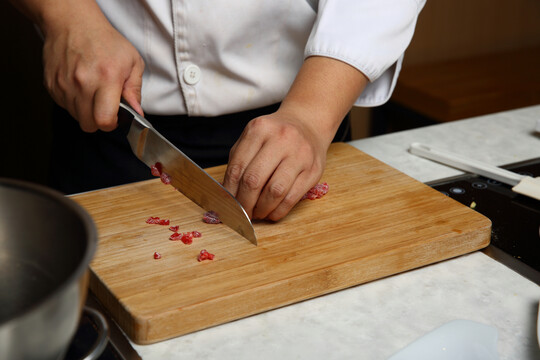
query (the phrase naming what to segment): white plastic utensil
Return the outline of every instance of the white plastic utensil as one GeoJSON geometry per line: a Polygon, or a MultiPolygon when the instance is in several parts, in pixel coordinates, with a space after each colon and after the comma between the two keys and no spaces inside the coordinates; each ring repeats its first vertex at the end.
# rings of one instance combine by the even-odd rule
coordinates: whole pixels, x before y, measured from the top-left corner
{"type": "Polygon", "coordinates": [[[521,175],[501,168],[462,156],[430,146],[415,142],[410,145],[409,153],[426,158],[464,171],[476,174],[513,186],[512,191],[540,200],[540,177],[534,178],[530,176],[521,175]]]}
{"type": "Polygon", "coordinates": [[[457,359],[466,360],[499,360],[497,349],[498,329],[492,326],[468,320],[453,320],[431,331],[407,346],[400,351],[389,358],[388,360],[453,360],[457,359]]]}

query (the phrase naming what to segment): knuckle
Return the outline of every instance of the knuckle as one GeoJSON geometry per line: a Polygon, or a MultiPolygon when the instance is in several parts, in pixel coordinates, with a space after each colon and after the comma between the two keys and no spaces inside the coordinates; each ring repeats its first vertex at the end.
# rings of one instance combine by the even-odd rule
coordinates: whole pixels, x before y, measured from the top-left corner
{"type": "Polygon", "coordinates": [[[269,186],[268,192],[271,198],[278,199],[282,198],[285,194],[286,188],[283,184],[279,183],[274,183],[269,186]]]}
{"type": "Polygon", "coordinates": [[[290,209],[295,205],[298,200],[293,196],[290,194],[288,194],[282,201],[280,205],[281,208],[289,210],[290,209]]]}
{"type": "Polygon", "coordinates": [[[252,120],[247,124],[246,129],[247,133],[265,133],[269,131],[270,130],[268,124],[265,117],[261,116],[252,120]]]}
{"type": "Polygon", "coordinates": [[[301,134],[299,129],[295,126],[291,124],[286,123],[281,125],[278,130],[278,136],[282,137],[283,139],[290,140],[297,139],[301,134]]]}
{"type": "Polygon", "coordinates": [[[245,172],[242,178],[242,184],[249,190],[253,191],[257,190],[261,188],[261,180],[259,176],[255,173],[251,172],[247,172],[246,174],[245,172]]]}
{"type": "Polygon", "coordinates": [[[89,72],[83,67],[77,67],[74,71],[73,76],[73,80],[76,85],[80,87],[81,87],[86,84],[89,80],[89,72]]]}
{"type": "Polygon", "coordinates": [[[96,125],[99,129],[106,130],[111,130],[115,128],[116,123],[115,119],[113,115],[102,112],[99,112],[94,115],[94,121],[96,125]]]}
{"type": "Polygon", "coordinates": [[[241,178],[244,171],[244,166],[243,166],[239,164],[233,164],[229,164],[227,168],[227,177],[230,182],[235,185],[239,184],[241,178]]]}
{"type": "Polygon", "coordinates": [[[80,128],[85,132],[90,133],[94,132],[98,129],[97,128],[92,122],[84,120],[81,120],[79,123],[80,128]]]}

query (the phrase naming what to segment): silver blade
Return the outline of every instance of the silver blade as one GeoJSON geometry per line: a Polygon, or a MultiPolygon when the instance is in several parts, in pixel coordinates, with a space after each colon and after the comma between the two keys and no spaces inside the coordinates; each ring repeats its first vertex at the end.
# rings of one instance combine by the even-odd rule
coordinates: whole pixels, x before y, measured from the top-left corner
{"type": "Polygon", "coordinates": [[[186,196],[202,208],[208,211],[215,211],[222,222],[257,246],[257,239],[251,222],[245,211],[235,197],[218,182],[155,130],[149,122],[128,106],[121,102],[119,112],[119,118],[128,117],[132,122],[127,138],[135,155],[149,167],[153,166],[158,162],[162,164],[162,168],[171,178],[171,184],[186,196]]]}

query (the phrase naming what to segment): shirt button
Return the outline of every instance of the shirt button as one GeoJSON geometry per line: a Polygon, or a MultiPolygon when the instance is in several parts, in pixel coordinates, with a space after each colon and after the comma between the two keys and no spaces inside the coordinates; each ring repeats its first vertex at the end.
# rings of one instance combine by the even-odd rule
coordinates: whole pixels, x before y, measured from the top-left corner
{"type": "Polygon", "coordinates": [[[193,85],[199,82],[201,75],[201,71],[199,67],[195,65],[190,65],[185,68],[183,75],[183,77],[186,83],[190,85],[193,85]]]}

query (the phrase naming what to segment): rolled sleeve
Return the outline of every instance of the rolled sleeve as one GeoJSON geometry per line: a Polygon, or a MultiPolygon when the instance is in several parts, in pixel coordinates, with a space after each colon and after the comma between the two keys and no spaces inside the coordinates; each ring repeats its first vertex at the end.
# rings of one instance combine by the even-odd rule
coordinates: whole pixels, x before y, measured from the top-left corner
{"type": "Polygon", "coordinates": [[[358,69],[371,81],[354,105],[358,106],[376,106],[384,103],[390,98],[399,74],[404,53],[412,38],[418,15],[425,4],[425,0],[319,0],[316,19],[304,52],[305,57],[314,56],[322,56],[334,58],[344,62],[358,69]]]}

